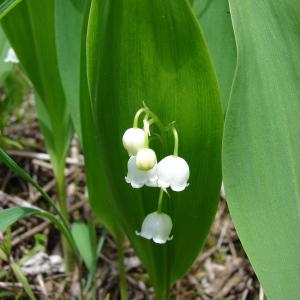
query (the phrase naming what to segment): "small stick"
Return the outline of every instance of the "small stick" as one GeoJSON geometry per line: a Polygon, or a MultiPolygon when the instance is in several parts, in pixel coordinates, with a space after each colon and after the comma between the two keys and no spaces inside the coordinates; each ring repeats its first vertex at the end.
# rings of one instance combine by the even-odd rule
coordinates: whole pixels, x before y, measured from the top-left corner
{"type": "MultiPolygon", "coordinates": [[[[37,160],[46,161],[50,161],[50,157],[49,154],[43,153],[39,153],[27,151],[17,150],[8,150],[7,152],[9,155],[22,157],[35,159],[37,160]]],[[[77,158],[67,157],[66,162],[67,164],[74,165],[83,166],[84,164],[83,155],[78,155],[78,157],[77,158]]]]}

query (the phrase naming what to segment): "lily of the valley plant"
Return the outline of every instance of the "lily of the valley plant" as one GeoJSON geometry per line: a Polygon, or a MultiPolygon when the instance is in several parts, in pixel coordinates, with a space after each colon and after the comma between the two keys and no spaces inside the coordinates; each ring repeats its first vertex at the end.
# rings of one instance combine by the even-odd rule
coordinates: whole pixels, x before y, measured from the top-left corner
{"type": "Polygon", "coordinates": [[[151,134],[150,126],[156,123],[162,124],[159,119],[149,108],[145,107],[138,110],[134,118],[133,127],[126,130],[122,139],[124,147],[127,150],[130,157],[128,161],[128,173],[125,179],[127,183],[130,183],[133,188],[141,188],[145,185],[151,187],[158,187],[160,189],[157,207],[157,211],[151,213],[146,216],[142,225],[141,232],[136,231],[136,234],[146,239],[151,239],[156,243],[163,244],[173,239],[170,235],[173,226],[171,217],[167,214],[162,212],[163,194],[169,188],[177,192],[183,191],[188,185],[188,181],[190,174],[189,166],[185,160],[178,156],[179,137],[176,129],[174,123],[160,129],[165,130],[172,130],[174,137],[174,150],[173,154],[166,157],[157,163],[157,157],[155,151],[149,147],[149,138],[151,134]],[[139,119],[144,113],[143,125],[143,129],[138,128],[139,119]]]}
{"type": "MultiPolygon", "coordinates": [[[[299,120],[300,102],[300,0],[294,0],[94,0],[2,0],[0,4],[1,25],[25,72],[32,82],[36,93],[37,113],[48,151],[52,160],[61,211],[67,221],[68,215],[65,194],[64,166],[74,128],[84,149],[85,167],[91,205],[95,214],[112,233],[117,243],[121,262],[123,257],[122,251],[123,233],[126,234],[147,270],[158,300],[169,299],[169,288],[185,274],[203,246],[217,210],[221,182],[223,177],[229,210],[240,239],[269,300],[300,299],[300,269],[299,264],[300,242],[300,192],[300,124],[299,120]],[[147,106],[138,110],[133,121],[133,127],[124,132],[143,99],[147,99],[152,110],[160,113],[160,120],[147,106]],[[162,151],[157,144],[154,126],[161,131],[160,139],[168,145],[162,151]],[[123,144],[129,155],[127,176],[124,152],[120,144],[123,135],[123,144]],[[174,137],[174,152],[170,152],[170,136],[174,137]],[[191,167],[190,187],[187,189],[190,172],[186,159],[191,167]],[[180,157],[178,153],[179,137],[180,133],[180,157]],[[170,199],[162,201],[165,193],[170,199]],[[158,196],[158,203],[152,201],[158,196]]],[[[126,300],[125,273],[120,262],[121,294],[126,300]]],[[[11,50],[6,61],[17,62],[11,50]]],[[[69,249],[65,246],[65,257],[67,262],[69,249]]]]}

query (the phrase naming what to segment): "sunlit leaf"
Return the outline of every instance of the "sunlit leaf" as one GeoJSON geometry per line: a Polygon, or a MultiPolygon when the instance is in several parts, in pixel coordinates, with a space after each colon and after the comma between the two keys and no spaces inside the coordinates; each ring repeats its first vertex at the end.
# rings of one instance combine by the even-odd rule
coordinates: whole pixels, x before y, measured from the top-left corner
{"type": "Polygon", "coordinates": [[[221,97],[223,106],[224,113],[225,115],[226,111],[230,95],[236,63],[236,48],[232,25],[229,8],[228,0],[190,0],[193,9],[202,27],[216,70],[221,93],[221,97]]]}
{"type": "MultiPolygon", "coordinates": [[[[92,110],[95,117],[100,148],[94,148],[94,156],[100,157],[113,197],[113,206],[118,213],[118,218],[147,269],[157,292],[157,299],[165,299],[170,285],[186,272],[196,257],[206,237],[216,210],[221,177],[220,154],[222,126],[222,111],[215,74],[197,21],[186,1],[182,0],[177,1],[169,0],[123,1],[93,0],[89,22],[87,43],[88,73],[89,85],[92,98],[92,110]],[[158,189],[145,188],[141,190],[133,190],[125,181],[128,157],[122,146],[121,138],[125,130],[132,126],[132,119],[137,109],[141,107],[143,99],[154,112],[159,115],[165,124],[175,121],[180,137],[180,147],[179,154],[189,162],[191,169],[190,186],[182,193],[170,192],[171,199],[165,199],[164,209],[173,219],[173,231],[174,239],[165,245],[158,245],[135,235],[135,231],[140,229],[143,219],[147,214],[156,210],[158,194],[158,189]]],[[[173,151],[171,139],[167,152],[157,151],[159,159],[173,151]]]]}
{"type": "Polygon", "coordinates": [[[299,87],[300,77],[300,4],[298,0],[259,1],[245,0],[241,1],[230,0],[231,13],[237,44],[238,61],[236,75],[225,121],[223,168],[225,188],[231,215],[245,249],[268,298],[272,300],[300,299],[300,265],[299,261],[300,245],[300,167],[300,121],[300,91],[299,87]]]}

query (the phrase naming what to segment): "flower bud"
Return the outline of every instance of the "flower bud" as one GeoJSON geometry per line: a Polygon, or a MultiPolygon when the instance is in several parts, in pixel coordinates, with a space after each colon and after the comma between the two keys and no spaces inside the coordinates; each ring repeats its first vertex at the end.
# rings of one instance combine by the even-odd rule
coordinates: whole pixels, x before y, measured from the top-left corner
{"type": "Polygon", "coordinates": [[[136,155],[137,153],[140,149],[144,148],[145,136],[145,131],[139,128],[130,128],[126,130],[123,136],[122,140],[124,148],[127,150],[129,155],[136,155]]]}
{"type": "Polygon", "coordinates": [[[174,191],[183,191],[188,185],[187,181],[188,181],[190,173],[188,164],[183,158],[171,155],[161,160],[157,165],[158,183],[159,186],[164,189],[170,187],[174,191]]]}
{"type": "Polygon", "coordinates": [[[144,149],[139,150],[136,157],[136,164],[138,169],[143,171],[147,171],[151,169],[156,165],[157,161],[156,155],[154,151],[153,150],[148,148],[144,148],[144,149]]]}
{"type": "Polygon", "coordinates": [[[171,232],[173,224],[171,218],[166,214],[164,213],[154,212],[147,215],[143,222],[141,232],[136,232],[136,234],[146,239],[152,239],[156,243],[163,244],[170,240],[172,240],[173,236],[169,236],[171,232]]]}
{"type": "Polygon", "coordinates": [[[129,158],[128,165],[128,173],[125,179],[127,183],[130,183],[133,188],[140,188],[144,186],[144,185],[152,187],[157,187],[157,174],[156,165],[151,169],[147,171],[142,171],[137,168],[136,163],[136,156],[132,156],[129,158]]]}

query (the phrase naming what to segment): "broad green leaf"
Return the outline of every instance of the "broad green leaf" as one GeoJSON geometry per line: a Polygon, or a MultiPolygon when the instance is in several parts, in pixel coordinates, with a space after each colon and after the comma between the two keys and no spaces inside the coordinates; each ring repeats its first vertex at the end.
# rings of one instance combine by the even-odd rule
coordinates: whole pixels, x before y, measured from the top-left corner
{"type": "Polygon", "coordinates": [[[89,227],[85,224],[81,222],[76,222],[72,224],[72,233],[74,240],[86,266],[90,272],[93,268],[93,265],[95,262],[96,249],[93,248],[93,243],[92,238],[90,235],[89,227]]]}
{"type": "Polygon", "coordinates": [[[0,19],[2,18],[12,9],[23,0],[0,0],[0,19]]]}
{"type": "Polygon", "coordinates": [[[106,175],[103,169],[103,162],[100,154],[100,146],[91,110],[90,96],[88,88],[86,65],[86,36],[91,0],[86,0],[84,16],[82,24],[81,41],[80,92],[80,105],[82,129],[82,144],[84,153],[85,167],[89,196],[89,201],[94,212],[98,218],[111,232],[116,240],[123,240],[123,234],[117,224],[116,215],[111,203],[112,195],[106,175]]]}
{"type": "MultiPolygon", "coordinates": [[[[113,206],[118,214],[118,219],[146,267],[156,290],[157,299],[166,299],[170,285],[186,272],[196,257],[203,244],[213,219],[217,207],[221,176],[220,155],[222,128],[222,112],[216,78],[203,37],[199,29],[199,25],[186,0],[150,0],[140,1],[132,0],[122,1],[94,0],[92,4],[88,28],[87,49],[87,65],[89,86],[91,94],[92,110],[95,119],[100,148],[94,148],[94,156],[101,157],[103,169],[113,196],[113,206]],[[170,192],[171,199],[164,199],[164,209],[172,218],[174,239],[165,245],[159,245],[135,235],[135,231],[139,230],[146,215],[156,210],[159,190],[154,188],[133,189],[123,180],[127,173],[128,156],[122,145],[122,136],[126,129],[132,126],[133,116],[142,105],[143,99],[154,112],[159,115],[165,124],[175,121],[180,137],[179,155],[188,161],[191,169],[190,186],[181,193],[170,192]]],[[[164,155],[172,153],[172,139],[166,152],[156,151],[160,160],[164,155]]]]}
{"type": "Polygon", "coordinates": [[[230,95],[236,63],[236,48],[232,25],[228,4],[228,0],[190,0],[193,9],[202,27],[216,70],[221,93],[221,97],[223,106],[224,113],[225,115],[226,111],[230,95]]]}
{"type": "Polygon", "coordinates": [[[237,67],[235,79],[226,117],[223,152],[223,171],[225,188],[231,215],[243,245],[269,300],[300,299],[300,263],[299,259],[300,247],[300,168],[300,141],[299,137],[300,127],[299,117],[300,105],[300,91],[299,87],[300,77],[300,4],[299,0],[258,1],[246,0],[242,1],[230,0],[231,13],[237,45],[237,67]]]}
{"type": "Polygon", "coordinates": [[[96,207],[95,211],[97,216],[108,229],[112,232],[115,237],[121,236],[120,230],[117,228],[111,205],[109,203],[109,194],[105,180],[105,175],[99,176],[99,171],[102,165],[101,158],[94,155],[97,146],[98,148],[94,126],[89,107],[90,103],[87,85],[86,70],[85,47],[86,34],[90,3],[92,1],[72,0],[63,1],[57,0],[55,8],[56,35],[58,59],[62,81],[67,97],[67,102],[75,128],[79,136],[84,149],[85,169],[87,178],[89,194],[89,198],[92,208],[96,207]],[[81,134],[81,122],[80,115],[83,114],[82,118],[87,119],[83,122],[84,132],[81,134]],[[83,1],[85,8],[83,12],[83,1]],[[79,102],[81,96],[82,103],[79,102]],[[80,104],[82,109],[80,114],[80,104]]]}
{"type": "Polygon", "coordinates": [[[59,68],[62,82],[66,96],[68,106],[75,129],[81,140],[80,104],[79,102],[80,90],[80,58],[81,36],[82,19],[83,15],[84,3],[87,1],[81,0],[55,0],[55,28],[56,44],[59,68]]]}
{"type": "Polygon", "coordinates": [[[71,121],[67,110],[65,97],[59,74],[56,54],[55,35],[54,12],[54,1],[50,0],[26,0],[21,3],[2,19],[2,26],[16,53],[35,88],[36,92],[36,106],[42,132],[43,132],[48,150],[51,157],[56,177],[63,177],[63,171],[66,157],[72,135],[72,130],[71,121]]]}

